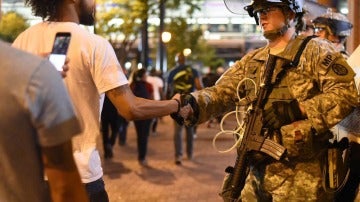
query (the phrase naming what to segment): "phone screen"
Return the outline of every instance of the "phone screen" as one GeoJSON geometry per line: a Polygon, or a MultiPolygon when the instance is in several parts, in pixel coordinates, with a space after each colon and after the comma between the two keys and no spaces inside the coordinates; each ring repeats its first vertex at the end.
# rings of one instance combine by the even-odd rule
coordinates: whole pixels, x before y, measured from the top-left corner
{"type": "Polygon", "coordinates": [[[57,33],[55,37],[54,43],[49,59],[51,63],[55,66],[58,71],[62,71],[62,68],[65,62],[66,58],[67,51],[70,43],[71,34],[69,33],[57,33]]]}

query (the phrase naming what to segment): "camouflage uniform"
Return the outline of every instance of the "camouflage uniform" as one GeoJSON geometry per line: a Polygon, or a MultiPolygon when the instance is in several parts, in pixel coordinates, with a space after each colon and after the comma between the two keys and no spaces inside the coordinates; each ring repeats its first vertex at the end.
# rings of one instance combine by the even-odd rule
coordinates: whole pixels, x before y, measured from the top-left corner
{"type": "MultiPolygon", "coordinates": [[[[300,58],[298,66],[288,70],[279,84],[275,85],[264,108],[276,100],[289,101],[295,99],[303,106],[307,114],[307,119],[294,122],[281,128],[281,141],[288,150],[289,161],[285,162],[265,161],[257,162],[253,165],[242,194],[242,201],[252,201],[256,198],[261,201],[271,198],[275,201],[314,201],[319,199],[321,194],[321,175],[318,157],[317,155],[324,147],[318,139],[328,139],[322,134],[341,120],[352,111],[357,102],[357,94],[354,82],[354,73],[341,55],[333,47],[329,42],[315,38],[309,41],[300,58]],[[301,143],[295,143],[295,136],[300,134],[303,138],[301,143]]],[[[269,53],[269,47],[266,46],[251,52],[235,63],[229,70],[224,73],[215,86],[191,94],[196,98],[199,108],[199,123],[203,122],[224,113],[235,109],[237,102],[237,86],[240,80],[247,77],[253,79],[259,85],[269,53]]],[[[304,37],[298,35],[297,39],[293,39],[282,53],[278,54],[279,58],[274,71],[274,78],[280,71],[285,61],[292,61],[298,49],[298,44],[304,37]]],[[[240,89],[240,95],[249,95],[254,94],[254,86],[246,81],[240,89]]]]}
{"type": "MultiPolygon", "coordinates": [[[[360,156],[360,126],[359,124],[360,108],[356,108],[353,112],[338,124],[330,129],[334,135],[334,138],[329,141],[335,143],[331,146],[336,146],[338,142],[344,142],[348,140],[350,141],[350,146],[346,149],[338,147],[338,151],[341,151],[343,159],[340,159],[345,163],[342,169],[336,169],[335,172],[340,174],[340,176],[349,172],[345,179],[344,179],[346,183],[337,191],[335,201],[353,201],[358,193],[360,181],[360,168],[359,164],[360,156]]],[[[353,26],[344,14],[336,12],[329,8],[326,13],[314,19],[313,22],[315,29],[319,30],[318,36],[330,40],[333,44],[337,51],[343,55],[345,59],[348,59],[348,53],[345,49],[344,45],[348,36],[350,36],[353,26]]],[[[328,171],[332,170],[330,165],[328,171]]],[[[341,163],[337,165],[341,168],[341,163]]],[[[330,185],[327,189],[331,190],[330,185]]]]}

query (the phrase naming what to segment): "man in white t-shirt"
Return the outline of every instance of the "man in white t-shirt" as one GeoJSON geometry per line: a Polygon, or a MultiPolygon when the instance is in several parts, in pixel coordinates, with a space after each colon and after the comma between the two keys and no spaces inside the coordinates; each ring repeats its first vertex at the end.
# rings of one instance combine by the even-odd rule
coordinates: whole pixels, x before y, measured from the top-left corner
{"type": "Polygon", "coordinates": [[[179,100],[158,101],[142,99],[134,96],[129,87],[128,82],[118,62],[113,49],[107,40],[101,37],[84,30],[79,24],[86,25],[94,25],[95,0],[64,1],[56,0],[52,0],[46,4],[35,0],[27,0],[26,3],[32,6],[32,10],[35,15],[42,17],[45,21],[29,28],[18,36],[13,45],[19,48],[38,55],[51,52],[53,40],[57,32],[70,32],[72,36],[67,56],[70,60],[68,65],[70,69],[65,80],[70,95],[74,104],[77,115],[84,129],[81,135],[74,138],[73,143],[74,156],[83,182],[86,187],[90,201],[109,201],[102,178],[103,172],[101,165],[100,156],[96,148],[96,140],[100,132],[99,125],[100,113],[105,92],[107,96],[116,107],[121,116],[128,120],[139,119],[144,119],[162,116],[179,111],[179,100]]]}

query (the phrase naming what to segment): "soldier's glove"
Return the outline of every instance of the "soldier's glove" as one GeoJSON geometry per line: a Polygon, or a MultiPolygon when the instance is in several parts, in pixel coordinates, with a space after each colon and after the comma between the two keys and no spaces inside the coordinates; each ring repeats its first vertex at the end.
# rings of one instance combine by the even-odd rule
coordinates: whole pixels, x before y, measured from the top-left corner
{"type": "Polygon", "coordinates": [[[178,112],[170,114],[170,115],[179,125],[183,125],[184,124],[187,126],[193,126],[197,123],[199,115],[199,107],[195,98],[190,94],[181,94],[180,99],[181,107],[185,106],[189,103],[193,111],[193,113],[188,119],[184,120],[184,118],[180,116],[178,112]]]}
{"type": "Polygon", "coordinates": [[[180,109],[182,106],[181,102],[182,104],[182,102],[177,99],[173,99],[176,100],[178,103],[178,108],[177,112],[171,113],[170,116],[173,120],[174,119],[179,125],[183,125],[184,123],[184,118],[179,114],[180,110],[180,109]]]}
{"type": "Polygon", "coordinates": [[[284,101],[276,101],[272,103],[272,106],[267,109],[265,109],[263,119],[264,126],[267,128],[275,129],[279,129],[284,125],[286,125],[298,120],[302,120],[304,118],[301,113],[298,102],[294,100],[289,103],[284,101]]]}

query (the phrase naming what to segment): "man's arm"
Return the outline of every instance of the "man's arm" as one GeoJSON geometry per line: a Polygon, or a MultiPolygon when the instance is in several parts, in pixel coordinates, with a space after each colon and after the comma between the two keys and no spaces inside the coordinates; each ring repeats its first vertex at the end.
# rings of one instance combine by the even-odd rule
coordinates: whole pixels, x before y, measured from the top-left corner
{"type": "Polygon", "coordinates": [[[111,101],[117,109],[118,113],[126,119],[129,120],[146,119],[164,116],[178,111],[179,106],[177,101],[172,100],[168,100],[158,101],[140,98],[135,96],[132,92],[129,86],[126,84],[113,89],[106,92],[106,95],[111,101]]]}
{"type": "Polygon", "coordinates": [[[71,201],[84,202],[88,201],[84,186],[81,182],[80,176],[79,174],[73,158],[71,141],[68,141],[62,144],[50,147],[42,147],[42,155],[45,173],[47,175],[50,187],[51,196],[54,202],[66,202],[71,201]]]}

